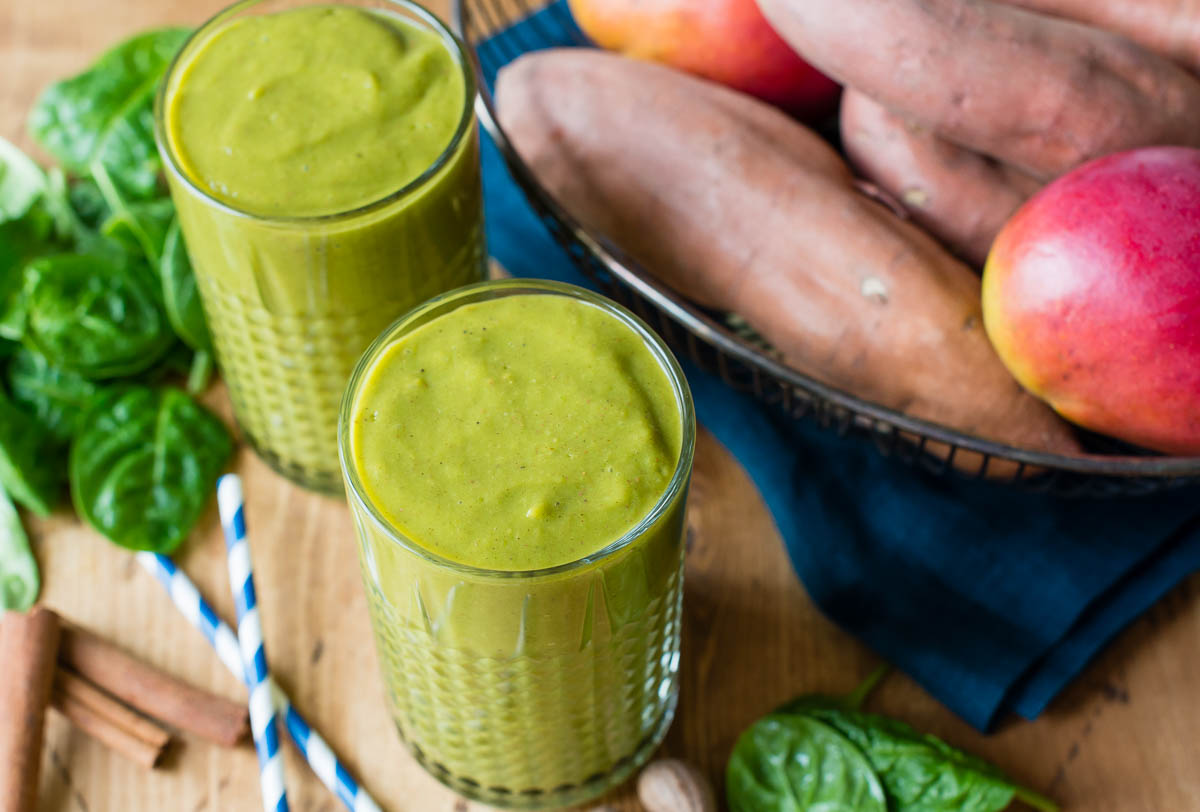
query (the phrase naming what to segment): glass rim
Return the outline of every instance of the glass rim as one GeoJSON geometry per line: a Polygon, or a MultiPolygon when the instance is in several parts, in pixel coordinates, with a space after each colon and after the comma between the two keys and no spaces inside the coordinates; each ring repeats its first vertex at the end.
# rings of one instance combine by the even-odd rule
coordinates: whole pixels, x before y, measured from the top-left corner
{"type": "MultiPolygon", "coordinates": [[[[457,61],[464,80],[464,101],[458,124],[448,144],[433,162],[415,178],[384,196],[353,208],[326,214],[292,216],[260,214],[237,207],[216,197],[192,179],[183,168],[168,136],[167,113],[167,95],[173,79],[192,49],[242,11],[273,0],[238,0],[207,19],[190,34],[172,58],[155,93],[153,116],[156,147],[165,169],[191,193],[197,195],[207,204],[231,216],[282,226],[334,223],[372,213],[401,200],[421,189],[447,165],[460,148],[474,125],[477,90],[474,56],[454,30],[426,8],[413,0],[378,0],[410,12],[437,33],[457,61]]],[[[333,5],[362,8],[360,4],[343,0],[304,0],[297,5],[333,5]]]]}
{"type": "Polygon", "coordinates": [[[571,284],[535,279],[498,279],[471,284],[429,299],[398,318],[377,337],[358,360],[344,392],[338,418],[338,455],[348,498],[355,500],[390,542],[436,566],[472,576],[491,579],[533,579],[568,573],[607,559],[629,546],[658,522],[685,492],[692,472],[697,431],[692,396],[684,374],[675,356],[658,335],[636,315],[621,305],[597,293],[571,284]],[[478,567],[449,559],[424,547],[408,537],[384,517],[378,506],[367,495],[357,470],[349,461],[350,417],[362,378],[387,346],[411,323],[432,311],[445,307],[445,314],[493,291],[507,296],[523,293],[565,296],[594,305],[620,320],[640,336],[662,366],[674,392],[681,422],[681,445],[675,470],[659,498],[646,514],[625,533],[599,550],[562,564],[530,570],[501,570],[478,567]]]}

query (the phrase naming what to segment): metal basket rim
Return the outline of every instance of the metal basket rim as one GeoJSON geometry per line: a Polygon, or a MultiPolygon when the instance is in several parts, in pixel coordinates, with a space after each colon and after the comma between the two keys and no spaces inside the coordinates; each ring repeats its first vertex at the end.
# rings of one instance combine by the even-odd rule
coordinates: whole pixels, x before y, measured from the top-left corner
{"type": "Polygon", "coordinates": [[[1028,467],[1118,478],[1176,478],[1200,476],[1200,456],[1111,455],[1086,453],[1072,455],[1026,449],[991,441],[930,421],[917,418],[861,398],[820,381],[773,358],[742,337],[723,326],[671,288],[656,279],[619,248],[582,226],[538,180],[519,154],[498,121],[493,95],[485,79],[475,43],[467,32],[468,0],[453,0],[451,26],[467,45],[477,74],[476,113],[525,195],[531,196],[570,233],[573,238],[622,284],[647,300],[694,337],[744,363],[756,373],[782,381],[785,385],[853,414],[860,426],[884,434],[884,428],[1028,467]]]}

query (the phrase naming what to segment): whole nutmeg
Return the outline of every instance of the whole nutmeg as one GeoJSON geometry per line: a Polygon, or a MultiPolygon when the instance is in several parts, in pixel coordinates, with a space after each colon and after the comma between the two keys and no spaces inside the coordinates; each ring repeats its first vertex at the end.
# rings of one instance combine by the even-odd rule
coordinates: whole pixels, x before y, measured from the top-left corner
{"type": "Polygon", "coordinates": [[[705,776],[692,765],[678,759],[660,759],[649,764],[642,772],[638,780],[638,798],[648,812],[716,812],[717,807],[713,790],[705,776]]]}

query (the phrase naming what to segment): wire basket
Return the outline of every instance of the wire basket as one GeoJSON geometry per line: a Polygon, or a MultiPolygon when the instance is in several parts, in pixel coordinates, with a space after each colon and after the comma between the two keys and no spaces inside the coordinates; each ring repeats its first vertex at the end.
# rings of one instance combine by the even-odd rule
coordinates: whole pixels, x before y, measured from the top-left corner
{"type": "Polygon", "coordinates": [[[522,0],[455,0],[453,24],[474,52],[479,80],[478,116],[535,212],[577,265],[607,295],[635,312],[658,332],[675,352],[719,377],[733,389],[748,393],[795,420],[808,420],[838,434],[868,437],[880,453],[937,474],[978,478],[1066,496],[1120,496],[1141,495],[1200,482],[1200,457],[1169,457],[1147,454],[1100,436],[1080,432],[1088,454],[1064,455],[1010,447],[904,414],[833,388],[782,363],[737,317],[700,308],[647,273],[617,247],[581,226],[537,181],[498,123],[491,90],[498,70],[527,51],[562,45],[591,46],[574,22],[564,2],[545,3],[522,0]]]}

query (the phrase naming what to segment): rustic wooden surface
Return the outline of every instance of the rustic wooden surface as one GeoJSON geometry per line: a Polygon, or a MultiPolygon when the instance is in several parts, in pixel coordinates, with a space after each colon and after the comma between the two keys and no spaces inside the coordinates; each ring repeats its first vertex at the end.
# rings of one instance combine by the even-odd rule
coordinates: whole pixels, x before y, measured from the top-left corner
{"type": "MultiPolygon", "coordinates": [[[[874,666],[875,657],[816,613],[788,566],[777,532],[752,485],[735,461],[706,433],[700,438],[690,517],[682,704],[666,750],[693,760],[717,781],[737,732],[756,717],[797,692],[847,690],[874,666]]],[[[1200,605],[1194,578],[1137,623],[1036,723],[1013,722],[989,739],[974,733],[903,676],[891,676],[871,704],[993,759],[1019,778],[1081,812],[1181,812],[1200,809],[1200,772],[1196,742],[1200,704],[1194,676],[1200,671],[1200,605]]],[[[385,713],[347,512],[343,504],[290,486],[244,449],[235,466],[246,477],[247,508],[268,648],[276,675],[296,703],[388,810],[463,812],[481,809],[456,797],[423,772],[404,751],[385,713]]],[[[235,698],[241,689],[128,553],[108,544],[64,514],[32,527],[45,581],[45,602],[175,674],[235,698]]],[[[259,807],[256,761],[251,746],[229,751],[185,739],[159,771],[142,771],[50,715],[41,791],[42,809],[78,812],[248,812],[259,807]]],[[[69,0],[4,1],[0,14],[0,134],[28,148],[23,122],[33,98],[47,82],[81,68],[105,47],[139,28],[164,23],[196,23],[217,9],[222,0],[124,0],[96,5],[69,0]]],[[[227,620],[233,612],[214,509],[177,558],[227,620]]],[[[335,812],[340,808],[289,747],[287,770],[293,809],[335,812]]],[[[640,808],[626,789],[596,808],[625,811],[640,808]]],[[[219,390],[210,399],[224,409],[219,390]]]]}

